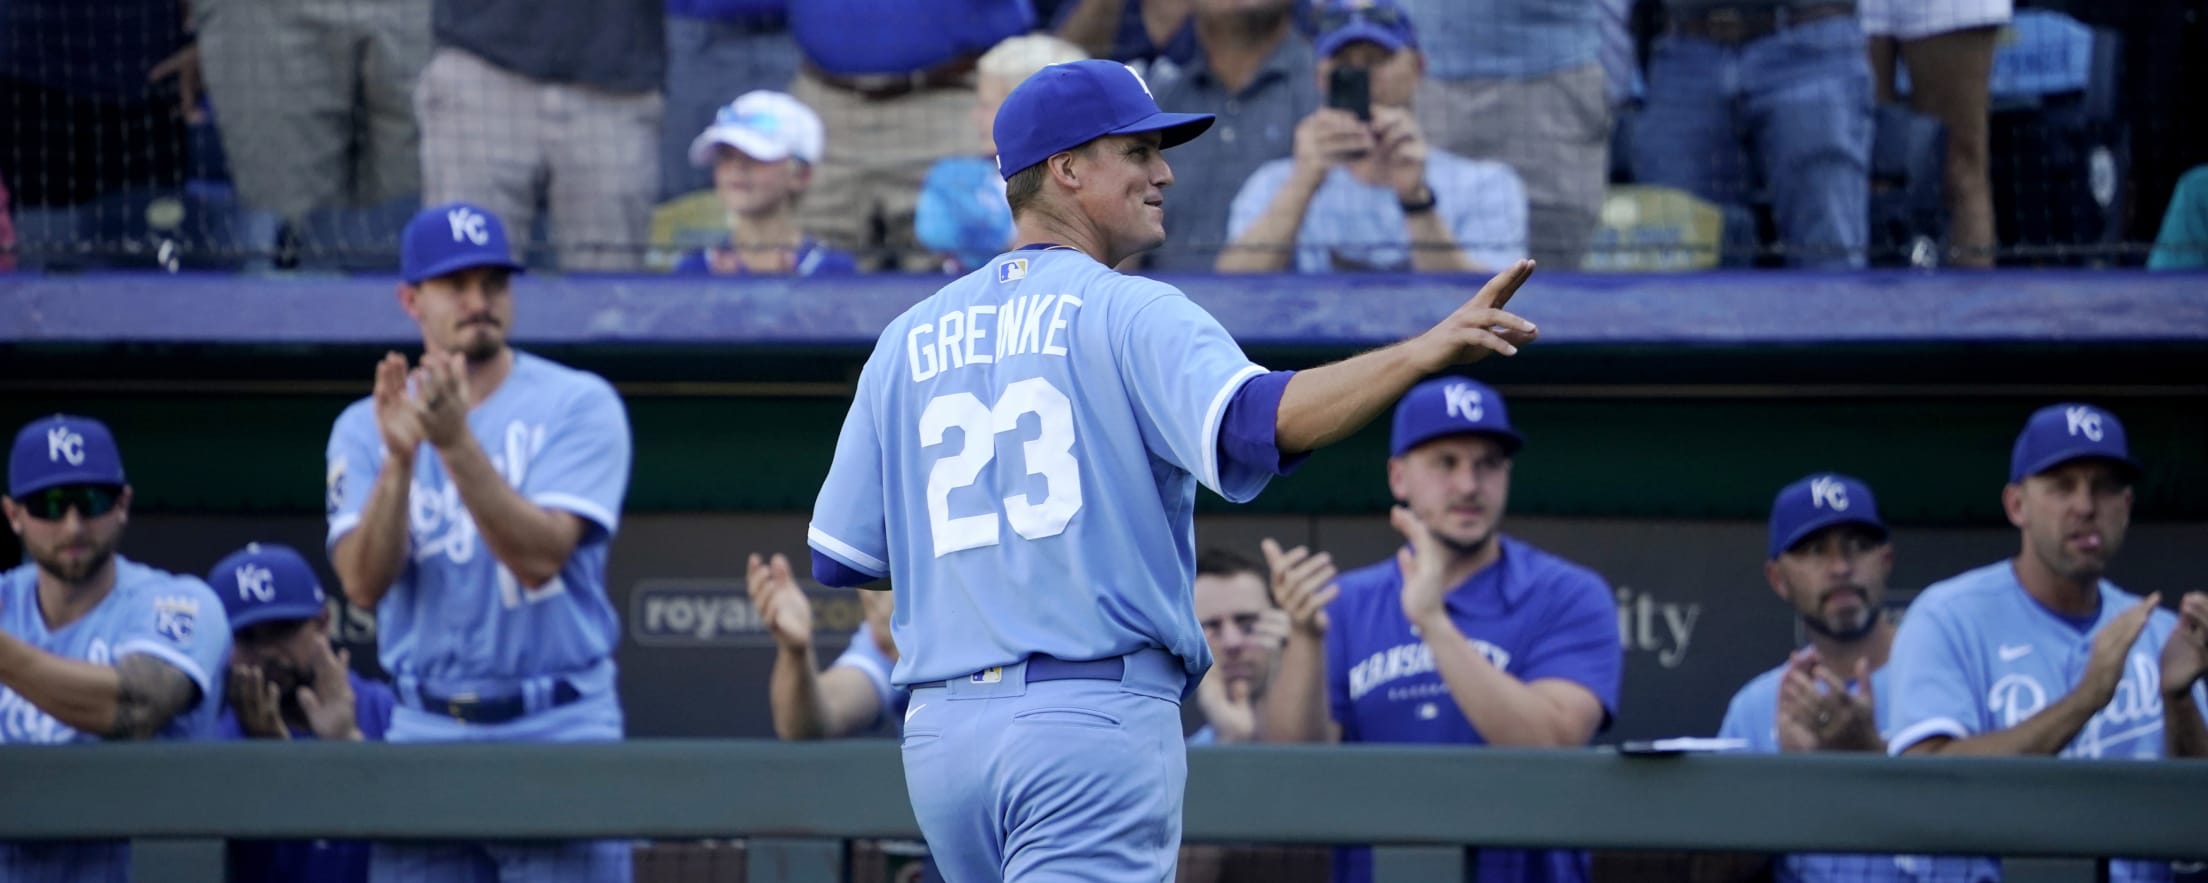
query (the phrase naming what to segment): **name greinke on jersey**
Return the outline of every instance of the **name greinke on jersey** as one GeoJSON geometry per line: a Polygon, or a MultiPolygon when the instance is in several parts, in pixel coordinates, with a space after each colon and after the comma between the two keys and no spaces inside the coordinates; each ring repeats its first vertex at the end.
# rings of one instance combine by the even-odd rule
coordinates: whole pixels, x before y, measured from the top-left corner
{"type": "Polygon", "coordinates": [[[913,383],[929,380],[942,372],[972,365],[987,365],[1009,357],[1032,354],[1065,358],[1069,352],[1060,337],[1084,302],[1070,293],[1015,296],[1001,305],[977,305],[942,314],[931,322],[915,323],[906,335],[905,351],[913,383]]]}

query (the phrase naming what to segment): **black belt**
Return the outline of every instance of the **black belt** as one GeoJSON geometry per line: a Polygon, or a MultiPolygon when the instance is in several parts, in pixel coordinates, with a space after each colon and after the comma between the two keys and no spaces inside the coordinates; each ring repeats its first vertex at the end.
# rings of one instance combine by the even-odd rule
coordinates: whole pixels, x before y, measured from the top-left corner
{"type": "MultiPolygon", "coordinates": [[[[1037,653],[1026,660],[1024,682],[1029,683],[1063,680],[1088,679],[1117,681],[1123,678],[1125,671],[1124,657],[1085,661],[1068,661],[1037,653]]],[[[991,670],[985,670],[959,678],[970,682],[986,683],[991,670]]],[[[916,689],[947,686],[950,681],[934,681],[910,685],[909,689],[916,689]]]]}
{"type": "MultiPolygon", "coordinates": [[[[468,692],[451,696],[439,696],[426,690],[419,690],[419,703],[408,703],[417,710],[449,717],[466,723],[483,724],[496,724],[510,722],[528,714],[526,699],[522,694],[485,698],[468,692]]],[[[553,687],[547,709],[571,704],[583,698],[580,690],[566,680],[559,680],[553,687]]]]}
{"type": "Polygon", "coordinates": [[[1739,45],[1789,29],[1825,19],[1854,15],[1857,9],[1853,3],[1842,2],[1802,6],[1783,5],[1775,3],[1720,6],[1674,15],[1667,28],[1672,34],[1699,38],[1726,45],[1739,45]]]}
{"type": "Polygon", "coordinates": [[[969,86],[977,65],[979,55],[967,54],[927,68],[904,73],[847,75],[827,71],[808,61],[803,63],[804,71],[814,79],[831,88],[856,94],[867,100],[884,100],[930,90],[969,86]]]}

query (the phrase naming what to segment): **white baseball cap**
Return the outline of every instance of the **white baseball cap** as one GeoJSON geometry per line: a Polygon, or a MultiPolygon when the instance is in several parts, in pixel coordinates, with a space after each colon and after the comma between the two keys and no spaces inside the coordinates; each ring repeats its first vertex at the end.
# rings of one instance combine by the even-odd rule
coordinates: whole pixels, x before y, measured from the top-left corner
{"type": "Polygon", "coordinates": [[[696,166],[708,166],[714,162],[714,147],[727,144],[760,162],[774,162],[793,157],[815,165],[819,162],[824,148],[824,127],[815,111],[790,95],[776,91],[759,90],[745,93],[718,111],[712,124],[695,139],[690,149],[690,160],[696,166]]]}

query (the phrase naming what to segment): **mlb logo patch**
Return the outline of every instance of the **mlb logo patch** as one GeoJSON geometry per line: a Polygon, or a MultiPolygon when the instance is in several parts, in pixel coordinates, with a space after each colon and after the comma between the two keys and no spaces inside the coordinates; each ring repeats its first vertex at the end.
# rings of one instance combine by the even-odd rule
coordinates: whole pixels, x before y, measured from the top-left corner
{"type": "Polygon", "coordinates": [[[200,607],[196,600],[178,596],[166,596],[155,599],[155,629],[158,634],[176,643],[182,644],[190,639],[200,607]]]}
{"type": "Polygon", "coordinates": [[[1008,283],[1024,279],[1028,271],[1028,261],[1023,258],[1006,261],[998,266],[997,279],[998,283],[1008,283]]]}
{"type": "Polygon", "coordinates": [[[970,682],[977,684],[995,684],[1002,682],[1002,667],[992,667],[970,676],[970,682]]]}

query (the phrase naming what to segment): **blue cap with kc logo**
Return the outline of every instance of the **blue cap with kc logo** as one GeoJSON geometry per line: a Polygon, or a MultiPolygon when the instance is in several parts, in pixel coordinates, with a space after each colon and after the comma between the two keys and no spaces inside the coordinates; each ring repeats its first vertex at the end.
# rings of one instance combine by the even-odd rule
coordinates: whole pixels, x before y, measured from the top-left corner
{"type": "Polygon", "coordinates": [[[2125,428],[2114,415],[2090,404],[2066,403],[2044,407],[2033,414],[2016,440],[2012,452],[2010,479],[2013,483],[2076,459],[2095,458],[2112,462],[2131,479],[2136,480],[2144,469],[2129,453],[2125,428]]]}
{"type": "Polygon", "coordinates": [[[520,272],[525,268],[512,257],[504,224],[495,214],[469,203],[455,202],[423,209],[406,226],[401,239],[401,268],[404,281],[417,285],[428,279],[479,266],[494,266],[520,272]]]}
{"type": "Polygon", "coordinates": [[[1442,377],[1425,381],[1412,388],[1399,402],[1394,414],[1391,448],[1391,456],[1399,457],[1411,449],[1435,438],[1461,434],[1481,434],[1497,438],[1507,454],[1513,454],[1523,446],[1523,437],[1511,426],[1503,399],[1496,391],[1480,382],[1460,377],[1442,377]]]}
{"type": "Polygon", "coordinates": [[[1108,60],[1086,60],[1046,66],[1014,88],[998,111],[994,125],[1000,174],[1006,179],[1053,156],[1105,136],[1162,131],[1162,148],[1170,148],[1194,139],[1213,125],[1213,114],[1162,113],[1144,81],[1128,65],[1108,60]]]}
{"type": "Polygon", "coordinates": [[[325,594],[312,568],[300,553],[286,545],[253,543],[219,561],[207,574],[207,583],[222,599],[231,629],[235,632],[263,622],[314,618],[324,610],[325,594]]]}
{"type": "Polygon", "coordinates": [[[1782,488],[1774,498],[1769,521],[1769,558],[1776,561],[1786,550],[1819,531],[1839,524],[1857,524],[1870,528],[1883,538],[1889,532],[1881,518],[1875,498],[1867,485],[1855,478],[1835,473],[1821,473],[1806,477],[1782,488]]]}
{"type": "Polygon", "coordinates": [[[8,494],[19,501],[40,490],[67,485],[123,485],[127,483],[117,445],[109,429],[95,418],[57,414],[33,421],[22,428],[15,439],[9,465],[8,494]]]}

